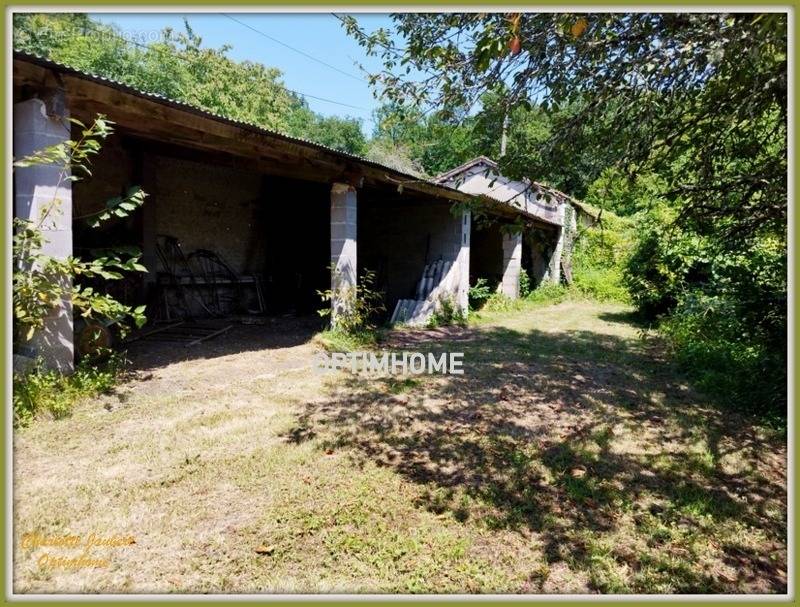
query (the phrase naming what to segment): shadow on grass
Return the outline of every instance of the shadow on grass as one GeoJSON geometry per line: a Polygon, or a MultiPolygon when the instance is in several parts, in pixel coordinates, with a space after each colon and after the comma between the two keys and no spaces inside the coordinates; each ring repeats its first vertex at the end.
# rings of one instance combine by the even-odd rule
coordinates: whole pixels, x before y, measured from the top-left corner
{"type": "Polygon", "coordinates": [[[616,312],[603,312],[598,315],[598,319],[608,322],[615,323],[623,323],[642,329],[650,328],[653,324],[652,320],[648,319],[639,311],[635,309],[616,312]]]}
{"type": "MultiPolygon", "coordinates": [[[[227,332],[197,344],[189,346],[190,339],[175,341],[167,331],[153,334],[149,337],[122,345],[132,363],[132,368],[140,371],[151,370],[188,360],[209,359],[256,351],[273,350],[292,347],[308,343],[324,326],[324,321],[318,316],[287,316],[281,317],[257,317],[252,320],[261,324],[243,324],[237,320],[225,319],[211,319],[199,321],[198,324],[206,328],[212,327],[221,329],[231,326],[227,332]]],[[[193,322],[187,322],[176,330],[192,333],[193,322]]],[[[142,332],[146,333],[158,327],[149,327],[142,332]]]]}
{"type": "MultiPolygon", "coordinates": [[[[556,333],[489,327],[480,329],[441,329],[433,340],[414,339],[393,345],[417,350],[464,352],[465,375],[459,377],[419,378],[411,383],[351,376],[322,402],[309,404],[286,439],[296,442],[319,436],[329,448],[352,448],[358,456],[388,467],[424,488],[419,506],[438,513],[450,512],[458,522],[478,519],[490,529],[509,529],[538,534],[547,561],[586,570],[594,590],[652,592],[666,586],[673,592],[783,592],[786,588],[784,484],[782,464],[771,459],[758,430],[742,418],[698,402],[698,397],[662,357],[658,343],[587,331],[556,333]],[[734,576],[694,566],[695,553],[710,542],[716,547],[716,562],[735,568],[734,576]],[[635,572],[633,584],[618,586],[598,572],[598,561],[635,572]],[[758,530],[766,538],[757,545],[744,548],[727,528],[743,524],[758,530]],[[600,538],[612,538],[626,533],[630,541],[598,548],[600,538]],[[733,457],[739,466],[722,464],[733,457]]],[[[605,314],[606,323],[631,323],[629,316],[605,314]]]]}

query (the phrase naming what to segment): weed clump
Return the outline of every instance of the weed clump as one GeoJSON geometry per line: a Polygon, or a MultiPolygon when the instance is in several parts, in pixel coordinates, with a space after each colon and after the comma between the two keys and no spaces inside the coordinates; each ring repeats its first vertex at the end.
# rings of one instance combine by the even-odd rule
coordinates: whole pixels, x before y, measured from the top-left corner
{"type": "Polygon", "coordinates": [[[13,379],[13,397],[14,425],[19,427],[29,424],[38,414],[48,414],[56,419],[68,416],[77,402],[84,399],[110,392],[125,377],[128,362],[124,355],[120,353],[106,351],[82,360],[71,375],[64,375],[56,371],[45,369],[41,360],[37,360],[36,364],[24,373],[15,373],[13,379]]]}

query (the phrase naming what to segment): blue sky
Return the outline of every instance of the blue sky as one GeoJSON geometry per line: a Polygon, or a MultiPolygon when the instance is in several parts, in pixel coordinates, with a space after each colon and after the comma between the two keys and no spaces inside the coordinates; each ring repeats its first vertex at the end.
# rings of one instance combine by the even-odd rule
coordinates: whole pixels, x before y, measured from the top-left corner
{"type": "MultiPolygon", "coordinates": [[[[377,70],[381,64],[378,59],[367,57],[361,47],[346,34],[339,21],[331,13],[280,14],[231,12],[227,13],[253,30],[221,14],[205,13],[109,13],[92,15],[96,20],[117,25],[124,35],[143,43],[154,41],[163,28],[168,27],[182,31],[184,16],[195,32],[202,37],[204,45],[217,48],[225,44],[232,45],[229,56],[238,60],[248,59],[281,69],[285,86],[296,91],[335,101],[359,108],[346,107],[306,97],[312,110],[325,115],[353,116],[363,120],[362,127],[367,135],[372,131],[371,113],[378,105],[364,76],[355,63],[360,62],[369,70],[377,70]],[[254,29],[356,77],[346,76],[257,33],[254,29]]],[[[388,16],[376,14],[357,15],[358,21],[370,30],[391,24],[388,16]]]]}

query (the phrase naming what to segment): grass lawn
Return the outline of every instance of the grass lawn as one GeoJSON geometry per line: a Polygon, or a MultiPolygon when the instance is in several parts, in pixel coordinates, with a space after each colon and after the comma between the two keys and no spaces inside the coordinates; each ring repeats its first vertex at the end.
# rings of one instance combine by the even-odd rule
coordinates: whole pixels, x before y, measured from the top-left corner
{"type": "Polygon", "coordinates": [[[79,405],[70,419],[40,420],[16,432],[14,449],[15,587],[16,592],[508,592],[774,593],[786,591],[786,437],[707,403],[664,358],[657,340],[642,337],[623,306],[569,301],[557,305],[484,316],[472,327],[390,333],[387,348],[464,352],[465,376],[369,379],[345,374],[321,377],[311,371],[314,342],[287,332],[261,344],[254,327],[240,327],[203,350],[203,357],[152,364],[113,394],[79,405]],[[95,548],[92,553],[109,559],[108,567],[71,570],[38,566],[42,553],[76,556],[81,550],[21,547],[22,533],[132,535],[136,544],[117,548],[95,548]]]}

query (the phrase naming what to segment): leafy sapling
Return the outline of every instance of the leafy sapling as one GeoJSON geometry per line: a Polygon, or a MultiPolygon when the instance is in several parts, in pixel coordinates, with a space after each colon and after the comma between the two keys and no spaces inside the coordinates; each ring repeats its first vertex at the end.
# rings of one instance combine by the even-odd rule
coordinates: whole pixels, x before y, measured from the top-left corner
{"type": "MultiPolygon", "coordinates": [[[[62,200],[57,196],[62,185],[92,176],[91,159],[100,152],[103,140],[113,133],[113,123],[100,114],[89,127],[73,117],[69,121],[80,129],[80,137],[53,145],[14,161],[14,169],[21,169],[44,165],[57,165],[60,169],[53,197],[43,206],[37,220],[15,218],[13,224],[13,307],[18,339],[28,341],[42,327],[49,314],[65,300],[70,300],[74,309],[86,319],[102,320],[116,323],[123,334],[128,330],[127,322],[132,321],[138,328],[146,321],[145,306],[130,307],[108,295],[81,284],[81,280],[95,278],[118,280],[123,278],[123,272],[147,272],[140,262],[141,251],[131,248],[109,249],[93,259],[87,260],[72,256],[62,259],[47,254],[43,251],[46,241],[44,233],[48,225],[62,209],[62,200]]],[[[91,227],[97,227],[113,217],[125,218],[143,204],[146,194],[138,186],[129,189],[125,196],[114,197],[98,212],[73,219],[85,219],[91,227]]]]}

